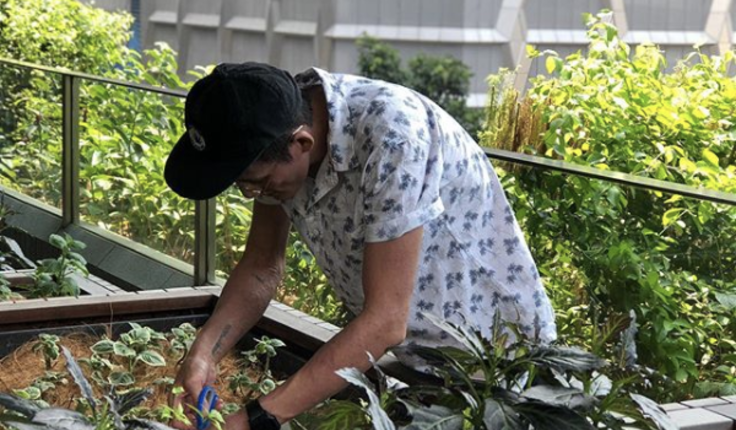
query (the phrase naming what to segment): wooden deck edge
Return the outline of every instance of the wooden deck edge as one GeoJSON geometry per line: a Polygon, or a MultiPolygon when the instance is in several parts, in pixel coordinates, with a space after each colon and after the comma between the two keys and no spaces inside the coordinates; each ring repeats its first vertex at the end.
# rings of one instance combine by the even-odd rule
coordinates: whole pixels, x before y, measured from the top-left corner
{"type": "MultiPolygon", "coordinates": [[[[147,290],[104,295],[25,300],[12,302],[0,302],[0,331],[4,331],[3,326],[38,323],[52,320],[57,321],[90,318],[107,318],[115,316],[194,309],[206,309],[211,312],[220,296],[221,286],[198,286],[189,288],[178,288],[166,290],[147,290]]],[[[276,301],[271,301],[264,314],[256,326],[268,334],[311,352],[315,352],[339,333],[340,328],[276,301]]],[[[387,354],[379,360],[379,365],[390,375],[406,381],[416,380],[416,376],[391,354],[387,354]]]]}
{"type": "MultiPolygon", "coordinates": [[[[90,275],[85,277],[75,273],[72,276],[77,283],[81,291],[89,295],[105,295],[120,293],[126,291],[121,288],[94,275],[90,275]]],[[[32,281],[32,276],[36,269],[31,270],[22,270],[10,272],[0,272],[0,275],[10,282],[11,286],[15,286],[27,284],[32,281]]]]}
{"type": "Polygon", "coordinates": [[[137,314],[153,312],[172,311],[192,309],[213,309],[217,297],[210,291],[203,289],[183,288],[179,289],[152,291],[141,293],[128,292],[101,296],[88,296],[41,299],[34,299],[6,302],[0,302],[0,332],[4,325],[35,323],[40,323],[51,320],[55,321],[137,314]]]}

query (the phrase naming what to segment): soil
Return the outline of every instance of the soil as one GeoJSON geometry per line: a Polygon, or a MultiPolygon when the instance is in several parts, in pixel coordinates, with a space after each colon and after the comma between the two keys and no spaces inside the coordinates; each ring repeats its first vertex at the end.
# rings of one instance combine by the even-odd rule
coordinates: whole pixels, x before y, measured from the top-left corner
{"type": "MultiPolygon", "coordinates": [[[[32,350],[37,341],[32,341],[23,345],[0,360],[0,392],[12,393],[14,389],[26,389],[39,377],[43,376],[46,370],[66,373],[66,361],[62,355],[54,363],[51,369],[46,369],[42,352],[32,350]]],[[[172,351],[159,351],[166,358],[167,367],[154,367],[141,363],[136,364],[133,374],[136,380],[135,387],[151,387],[155,393],[141,405],[152,409],[159,405],[167,405],[171,386],[166,384],[155,384],[154,381],[166,377],[175,378],[178,367],[179,355],[172,351]]],[[[246,399],[233,393],[228,386],[227,376],[236,374],[240,369],[239,353],[231,352],[219,363],[217,380],[213,386],[220,398],[226,403],[243,404],[246,399]]],[[[51,405],[71,409],[75,408],[74,399],[81,397],[80,390],[70,377],[66,377],[66,383],[58,383],[56,388],[45,391],[41,397],[51,405]]],[[[90,347],[100,339],[87,334],[71,334],[61,338],[59,344],[67,347],[76,359],[87,358],[92,355],[90,347]]],[[[84,363],[80,363],[83,372],[93,386],[96,398],[102,398],[102,390],[90,378],[90,369],[84,363]]],[[[248,373],[254,378],[255,369],[248,373]]]]}

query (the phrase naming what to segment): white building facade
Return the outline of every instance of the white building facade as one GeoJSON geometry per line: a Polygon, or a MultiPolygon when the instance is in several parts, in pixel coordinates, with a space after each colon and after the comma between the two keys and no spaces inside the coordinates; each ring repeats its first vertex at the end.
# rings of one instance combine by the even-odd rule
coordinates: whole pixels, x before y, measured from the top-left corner
{"type": "Polygon", "coordinates": [[[516,86],[523,88],[528,78],[544,71],[543,62],[529,62],[525,56],[525,44],[530,43],[542,49],[552,49],[564,56],[583,48],[586,44],[582,13],[609,9],[624,40],[634,45],[650,40],[663,48],[671,66],[697,43],[706,54],[719,54],[731,49],[736,40],[733,24],[736,20],[736,0],[333,0],[97,0],[96,4],[104,8],[133,10],[140,23],[139,43],[145,49],[159,41],[165,41],[178,51],[181,73],[198,65],[214,64],[219,62],[264,61],[296,73],[313,65],[336,72],[356,72],[358,53],[354,42],[364,33],[377,37],[398,49],[405,60],[421,52],[434,55],[450,55],[466,63],[474,73],[469,104],[477,106],[483,105],[487,88],[485,78],[500,68],[520,68],[516,86]]]}

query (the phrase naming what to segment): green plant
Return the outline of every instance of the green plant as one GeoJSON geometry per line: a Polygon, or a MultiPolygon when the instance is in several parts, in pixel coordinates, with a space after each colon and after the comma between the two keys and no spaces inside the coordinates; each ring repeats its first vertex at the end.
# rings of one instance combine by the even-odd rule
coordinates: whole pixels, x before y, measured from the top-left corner
{"type": "Polygon", "coordinates": [[[252,379],[247,370],[241,371],[232,376],[228,377],[230,389],[234,392],[239,393],[243,396],[254,397],[254,393],[267,394],[276,388],[276,382],[271,371],[271,359],[277,355],[277,349],[286,345],[280,340],[268,338],[266,335],[259,339],[255,339],[256,343],[253,349],[242,352],[243,360],[243,367],[250,370],[251,374],[255,368],[256,379],[252,379]]]}
{"type": "MultiPolygon", "coordinates": [[[[614,343],[594,346],[594,330],[633,310],[641,329],[637,340],[640,362],[663,373],[678,384],[660,381],[642,390],[660,402],[686,399],[698,395],[731,392],[734,388],[730,365],[736,356],[736,345],[728,334],[736,328],[728,298],[736,292],[736,243],[726,238],[736,235],[736,208],[642,190],[606,182],[533,169],[500,165],[497,171],[540,269],[555,310],[561,339],[612,354],[614,343]]],[[[617,29],[599,16],[586,15],[590,43],[586,50],[563,58],[551,51],[528,50],[531,56],[546,64],[550,76],[534,77],[523,101],[510,84],[512,75],[507,71],[489,79],[489,105],[483,145],[551,157],[588,166],[725,191],[734,191],[736,168],[732,155],[736,149],[732,106],[736,105],[736,83],[727,71],[734,65],[734,53],[711,57],[697,51],[685,57],[672,72],[666,72],[664,56],[656,46],[642,45],[634,50],[619,39],[617,29]]]]}
{"type": "Polygon", "coordinates": [[[5,278],[0,275],[0,302],[5,301],[21,299],[23,297],[11,289],[10,284],[5,278]]]}
{"type": "Polygon", "coordinates": [[[46,371],[43,375],[35,379],[30,386],[20,390],[14,390],[13,393],[20,398],[33,401],[38,405],[46,408],[51,406],[43,399],[44,393],[54,390],[58,384],[67,384],[66,376],[60,372],[46,371]]]}
{"type": "Polygon", "coordinates": [[[175,351],[182,356],[186,355],[190,349],[196,337],[197,329],[189,323],[184,323],[179,326],[171,328],[171,335],[167,337],[173,351],[175,351]]]}
{"type": "Polygon", "coordinates": [[[161,343],[167,340],[165,335],[149,327],[130,322],[131,330],[120,335],[118,340],[104,339],[97,342],[91,348],[94,354],[88,363],[95,371],[95,380],[104,381],[112,386],[122,386],[134,384],[135,380],[133,373],[137,363],[143,363],[149,366],[158,367],[166,365],[166,361],[159,351],[161,347],[161,343]],[[120,370],[117,362],[125,363],[124,368],[120,370]],[[110,370],[105,378],[104,372],[110,370]]]}
{"type": "Polygon", "coordinates": [[[401,58],[398,50],[374,37],[365,34],[356,40],[359,51],[358,67],[361,74],[367,77],[384,80],[406,86],[423,94],[435,102],[453,116],[468,131],[471,136],[476,136],[480,132],[483,110],[467,108],[466,103],[472,74],[469,67],[461,61],[449,56],[440,57],[420,54],[408,61],[408,69],[404,69],[401,64],[401,58]]]}
{"type": "Polygon", "coordinates": [[[334,293],[325,276],[317,264],[314,257],[295,232],[292,232],[286,254],[286,272],[282,283],[276,293],[276,299],[313,316],[340,326],[345,324],[348,320],[347,311],[334,293]]]}
{"type": "Polygon", "coordinates": [[[409,77],[408,73],[402,69],[400,55],[398,51],[374,37],[364,34],[356,40],[359,55],[358,62],[358,67],[362,74],[368,77],[385,81],[401,85],[407,85],[409,77]]]}
{"type": "Polygon", "coordinates": [[[0,422],[18,430],[38,429],[99,430],[132,430],[136,429],[153,430],[168,430],[169,427],[154,421],[126,417],[127,413],[143,401],[151,394],[150,390],[131,390],[124,394],[117,394],[111,391],[100,399],[96,399],[93,394],[92,387],[85,377],[71,354],[67,349],[63,347],[63,353],[67,362],[67,370],[81,390],[85,406],[91,412],[87,415],[76,411],[60,408],[44,408],[36,402],[0,392],[0,405],[15,414],[0,414],[0,422]]]}
{"type": "MultiPolygon", "coordinates": [[[[16,241],[2,234],[8,227],[8,219],[18,213],[5,204],[5,194],[0,191],[0,270],[27,269],[32,269],[36,267],[34,263],[26,257],[16,241]]],[[[0,284],[0,289],[3,287],[0,284]]]]}
{"type": "Polygon", "coordinates": [[[73,275],[80,274],[86,277],[89,273],[86,267],[86,259],[76,252],[83,249],[87,246],[66,233],[63,237],[52,233],[49,239],[50,243],[59,249],[61,254],[58,258],[41,260],[32,277],[34,282],[30,285],[20,286],[27,291],[28,296],[33,298],[40,297],[78,296],[80,292],[79,287],[73,275]]]}
{"type": "Polygon", "coordinates": [[[51,369],[54,363],[58,358],[60,354],[59,342],[60,340],[59,336],[42,333],[40,334],[37,342],[33,347],[33,351],[41,351],[43,355],[45,365],[47,370],[51,369]]]}
{"type": "Polygon", "coordinates": [[[421,93],[426,95],[434,101],[459,121],[463,121],[466,114],[466,103],[470,85],[469,85],[472,74],[469,67],[461,61],[449,56],[439,57],[420,53],[409,61],[408,66],[411,78],[408,86],[421,93]]]}
{"type": "MultiPolygon", "coordinates": [[[[82,220],[122,235],[184,261],[191,261],[194,225],[194,206],[169,190],[163,178],[163,165],[173,144],[184,131],[183,99],[107,84],[82,80],[80,87],[80,187],[82,220]]],[[[187,91],[190,84],[184,83],[178,75],[176,54],[168,45],[161,43],[141,54],[126,48],[132,16],[122,13],[112,14],[74,0],[0,0],[0,55],[50,66],[58,66],[106,77],[187,91]],[[27,34],[34,34],[34,43],[26,43],[27,34]],[[38,23],[49,23],[48,27],[38,27],[38,23]]],[[[0,69],[3,86],[0,93],[0,182],[52,205],[60,206],[61,160],[59,149],[62,141],[60,98],[62,81],[53,75],[7,67],[0,69]]],[[[217,270],[228,274],[242,255],[251,219],[252,203],[235,190],[229,190],[217,199],[217,270]]],[[[288,282],[302,301],[294,305],[335,323],[342,319],[337,301],[327,286],[311,291],[312,286],[324,283],[320,274],[314,269],[300,272],[304,277],[288,282]]],[[[187,73],[196,78],[203,77],[208,68],[197,68],[187,73]]],[[[300,264],[302,253],[292,253],[288,266],[300,264]]]]}
{"type": "Polygon", "coordinates": [[[625,371],[583,350],[568,347],[540,345],[528,340],[511,324],[504,324],[496,317],[491,340],[482,338],[478,332],[425,315],[429,319],[463,347],[430,348],[419,346],[405,346],[398,349],[420,356],[443,382],[441,386],[413,386],[396,390],[389,387],[380,373],[381,384],[378,393],[361,373],[354,369],[344,369],[338,373],[350,382],[365,389],[368,394],[367,415],[374,429],[394,429],[396,424],[414,429],[531,429],[541,430],[610,428],[673,429],[677,428],[653,401],[630,390],[631,376],[613,381],[602,373],[610,367],[625,371]]]}

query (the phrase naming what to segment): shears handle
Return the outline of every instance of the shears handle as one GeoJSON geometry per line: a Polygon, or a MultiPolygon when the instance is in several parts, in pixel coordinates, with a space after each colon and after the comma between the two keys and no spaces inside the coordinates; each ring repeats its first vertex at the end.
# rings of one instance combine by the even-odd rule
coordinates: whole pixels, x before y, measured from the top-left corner
{"type": "Polygon", "coordinates": [[[196,426],[197,430],[206,430],[209,425],[209,419],[202,416],[206,411],[208,413],[215,408],[219,398],[213,388],[208,385],[205,385],[199,395],[197,404],[197,408],[199,412],[196,416],[196,426]]]}

